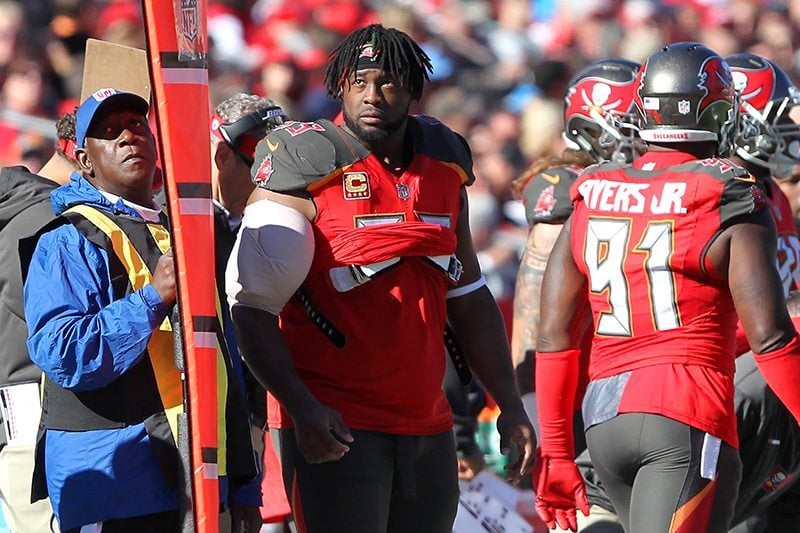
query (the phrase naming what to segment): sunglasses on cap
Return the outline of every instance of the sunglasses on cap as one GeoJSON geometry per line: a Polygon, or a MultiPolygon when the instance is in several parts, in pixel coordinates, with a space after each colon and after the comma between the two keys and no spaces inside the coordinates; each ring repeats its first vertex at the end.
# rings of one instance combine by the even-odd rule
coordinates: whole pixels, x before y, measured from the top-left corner
{"type": "Polygon", "coordinates": [[[230,124],[224,124],[217,114],[212,115],[211,128],[212,134],[224,141],[249,167],[253,165],[256,145],[266,132],[284,123],[287,118],[280,106],[272,106],[251,113],[230,124]]]}

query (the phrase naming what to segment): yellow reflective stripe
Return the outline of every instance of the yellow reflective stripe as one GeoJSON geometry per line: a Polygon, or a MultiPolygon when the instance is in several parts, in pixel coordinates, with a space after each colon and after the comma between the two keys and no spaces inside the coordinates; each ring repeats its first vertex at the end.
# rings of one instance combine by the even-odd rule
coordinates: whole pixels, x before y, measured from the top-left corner
{"type": "MultiPolygon", "coordinates": [[[[153,332],[147,348],[159,393],[168,418],[173,437],[177,443],[177,414],[183,412],[183,397],[180,373],[174,366],[174,340],[169,320],[165,319],[161,326],[153,332]]],[[[152,274],[128,237],[114,221],[100,211],[87,205],[75,205],[66,212],[76,212],[85,217],[109,238],[115,253],[128,272],[133,289],[138,290],[151,282],[152,274]]],[[[169,234],[163,227],[147,224],[162,252],[169,248],[169,234]],[[159,237],[155,237],[157,229],[159,237]],[[166,248],[162,247],[166,240],[166,248]]]]}
{"type": "MultiPolygon", "coordinates": [[[[224,357],[224,353],[217,342],[217,389],[218,417],[218,436],[219,450],[225,452],[225,444],[227,441],[227,421],[225,415],[226,411],[228,387],[228,381],[227,366],[224,357]]],[[[222,337],[225,338],[224,323],[222,319],[222,310],[218,287],[215,281],[215,302],[217,317],[217,321],[222,337]]],[[[218,462],[218,475],[227,475],[227,453],[219,453],[217,458],[218,462]]]]}
{"type": "Polygon", "coordinates": [[[76,212],[83,216],[109,237],[116,254],[127,270],[132,287],[137,290],[150,283],[151,273],[138,252],[133,246],[127,235],[122,231],[120,227],[104,214],[98,210],[87,205],[77,205],[70,208],[65,212],[76,212]]]}
{"type": "Polygon", "coordinates": [[[157,386],[170,426],[173,436],[177,440],[177,414],[183,413],[183,391],[180,373],[174,366],[174,340],[172,332],[158,329],[153,331],[153,333],[147,347],[157,386]]]}
{"type": "MultiPolygon", "coordinates": [[[[148,223],[147,226],[154,240],[162,253],[165,253],[171,247],[171,242],[169,232],[163,226],[155,224],[148,223]]],[[[169,318],[166,316],[159,329],[166,331],[172,331],[172,329],[169,318]]]]}
{"type": "Polygon", "coordinates": [[[226,448],[227,438],[226,415],[226,410],[228,387],[227,365],[224,360],[223,351],[217,346],[217,385],[218,431],[218,449],[219,451],[217,459],[218,469],[218,475],[222,476],[227,474],[227,457],[226,448]]]}
{"type": "Polygon", "coordinates": [[[166,253],[171,246],[171,242],[169,232],[161,225],[149,223],[146,225],[162,253],[166,253]]]}

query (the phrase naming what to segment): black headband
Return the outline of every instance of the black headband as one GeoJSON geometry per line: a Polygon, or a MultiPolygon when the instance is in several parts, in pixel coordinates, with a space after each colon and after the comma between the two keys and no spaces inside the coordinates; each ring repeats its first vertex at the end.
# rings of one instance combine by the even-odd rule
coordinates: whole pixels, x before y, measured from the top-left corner
{"type": "Polygon", "coordinates": [[[384,63],[382,49],[377,46],[377,44],[365,43],[367,44],[362,45],[360,54],[356,66],[356,70],[371,69],[378,69],[383,70],[384,63]]]}

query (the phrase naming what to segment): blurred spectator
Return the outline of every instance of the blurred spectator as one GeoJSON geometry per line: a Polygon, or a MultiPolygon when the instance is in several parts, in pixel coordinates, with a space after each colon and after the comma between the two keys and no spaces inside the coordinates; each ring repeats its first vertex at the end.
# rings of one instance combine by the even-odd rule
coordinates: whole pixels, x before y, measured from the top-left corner
{"type": "Polygon", "coordinates": [[[305,76],[299,69],[291,55],[287,51],[275,50],[266,60],[262,66],[259,75],[260,86],[256,92],[264,95],[273,100],[285,110],[290,116],[294,116],[293,110],[304,88],[305,76]]]}
{"type": "Polygon", "coordinates": [[[0,165],[11,165],[28,158],[35,172],[52,153],[52,142],[45,142],[45,135],[52,140],[54,132],[52,121],[43,121],[36,118],[46,116],[53,111],[44,99],[49,87],[46,83],[46,76],[42,62],[27,54],[21,52],[7,65],[5,77],[0,88],[0,165]]]}
{"type": "Polygon", "coordinates": [[[241,70],[250,70],[254,67],[258,59],[257,54],[251,51],[245,39],[245,26],[241,15],[243,2],[236,0],[211,0],[208,4],[208,30],[211,60],[241,70]]]}
{"type": "Polygon", "coordinates": [[[100,11],[95,27],[93,36],[101,40],[136,48],[145,48],[145,36],[140,2],[131,0],[109,0],[100,11]]]}
{"type": "Polygon", "coordinates": [[[18,47],[23,20],[23,11],[19,4],[13,0],[2,0],[0,3],[0,76],[5,75],[5,69],[14,56],[18,47]]]}
{"type": "Polygon", "coordinates": [[[0,96],[3,108],[18,113],[28,115],[45,115],[45,104],[43,100],[47,90],[45,68],[41,60],[32,55],[23,53],[17,55],[7,66],[5,78],[0,89],[0,96]]]}
{"type": "Polygon", "coordinates": [[[550,99],[538,99],[531,102],[524,110],[521,121],[520,148],[522,152],[529,161],[533,161],[550,154],[556,154],[563,150],[563,143],[561,139],[561,133],[563,129],[563,103],[550,99]]]}

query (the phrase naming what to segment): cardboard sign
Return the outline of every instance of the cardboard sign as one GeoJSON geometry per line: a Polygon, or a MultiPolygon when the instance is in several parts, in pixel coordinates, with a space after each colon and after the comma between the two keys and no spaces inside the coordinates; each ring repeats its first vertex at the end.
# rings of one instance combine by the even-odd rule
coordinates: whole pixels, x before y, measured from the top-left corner
{"type": "Polygon", "coordinates": [[[85,60],[80,101],[84,101],[87,97],[99,89],[111,87],[121,91],[131,92],[143,97],[146,101],[151,102],[151,85],[146,52],[143,50],[94,39],[88,39],[86,43],[85,60]]]}

